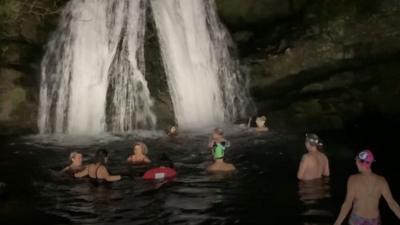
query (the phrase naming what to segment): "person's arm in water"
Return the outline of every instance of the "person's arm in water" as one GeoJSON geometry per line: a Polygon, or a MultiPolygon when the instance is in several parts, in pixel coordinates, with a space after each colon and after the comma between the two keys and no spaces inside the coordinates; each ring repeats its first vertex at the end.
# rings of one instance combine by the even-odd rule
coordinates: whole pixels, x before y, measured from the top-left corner
{"type": "Polygon", "coordinates": [[[248,121],[247,127],[250,128],[251,127],[251,123],[252,119],[251,116],[248,121]]]}
{"type": "Polygon", "coordinates": [[[112,182],[117,181],[121,179],[121,176],[119,175],[110,175],[107,169],[103,166],[102,165],[99,169],[99,173],[100,173],[102,178],[109,182],[112,182]]]}
{"type": "Polygon", "coordinates": [[[301,180],[303,179],[306,168],[308,163],[307,164],[308,159],[307,161],[307,155],[303,155],[303,156],[300,163],[297,175],[297,177],[300,181],[301,180]]]}
{"type": "Polygon", "coordinates": [[[329,177],[330,175],[329,161],[327,157],[326,159],[326,162],[323,173],[323,176],[329,177]]]}
{"type": "Polygon", "coordinates": [[[79,178],[81,178],[87,176],[89,173],[89,168],[88,166],[83,170],[74,174],[74,177],[79,178]]]}
{"type": "Polygon", "coordinates": [[[385,178],[383,178],[383,187],[382,194],[386,201],[390,209],[394,212],[396,216],[400,219],[400,207],[396,201],[394,199],[392,195],[391,191],[387,182],[385,178]]]}
{"type": "Polygon", "coordinates": [[[65,173],[66,171],[70,170],[71,166],[67,166],[61,170],[60,173],[65,173]]]}
{"type": "Polygon", "coordinates": [[[349,212],[351,210],[355,197],[354,182],[354,178],[352,177],[350,177],[348,181],[347,188],[347,192],[345,200],[343,204],[342,205],[340,212],[336,221],[334,225],[341,225],[349,212]]]}

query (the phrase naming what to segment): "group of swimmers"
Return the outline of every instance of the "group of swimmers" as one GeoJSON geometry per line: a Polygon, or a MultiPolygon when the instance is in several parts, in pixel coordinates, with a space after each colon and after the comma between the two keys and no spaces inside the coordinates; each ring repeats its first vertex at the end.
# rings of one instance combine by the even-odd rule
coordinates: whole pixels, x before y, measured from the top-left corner
{"type": "MultiPolygon", "coordinates": [[[[390,208],[400,220],[400,207],[393,197],[388,184],[385,178],[374,173],[371,168],[375,158],[371,150],[363,150],[356,155],[355,160],[359,173],[351,176],[348,180],[346,197],[334,225],[341,225],[352,208],[352,211],[349,220],[349,225],[381,225],[379,209],[379,199],[383,196],[390,208]]],[[[323,143],[316,134],[306,134],[305,145],[308,152],[304,154],[300,163],[297,175],[298,179],[304,181],[308,181],[322,178],[330,175],[329,165],[329,161],[327,157],[323,152],[323,143]]]]}
{"type": "MultiPolygon", "coordinates": [[[[379,199],[383,196],[390,208],[400,220],[400,207],[393,197],[388,184],[385,178],[374,173],[371,168],[375,159],[373,153],[369,150],[364,150],[357,154],[355,159],[359,174],[353,175],[348,180],[346,197],[336,221],[335,225],[341,225],[352,207],[353,209],[349,219],[349,225],[381,225],[379,210],[379,199]]],[[[297,174],[298,179],[305,182],[330,176],[329,160],[323,151],[324,144],[316,134],[306,134],[305,141],[305,146],[308,152],[302,157],[297,174]]],[[[87,176],[94,180],[111,182],[121,180],[121,175],[110,175],[106,166],[108,159],[108,151],[101,149],[96,152],[96,161],[84,167],[82,164],[82,154],[75,152],[70,154],[71,164],[62,171],[68,172],[77,178],[87,176]]],[[[210,139],[208,146],[211,152],[213,159],[213,163],[206,169],[210,172],[230,172],[236,169],[234,164],[224,162],[225,150],[230,147],[230,142],[225,139],[223,132],[220,128],[215,128],[210,139]]],[[[164,162],[168,162],[151,169],[144,174],[143,179],[163,179],[174,178],[176,175],[173,164],[164,153],[164,162]]],[[[139,142],[133,146],[133,154],[127,158],[127,162],[133,164],[148,164],[152,162],[147,156],[148,150],[146,144],[139,142]]],[[[266,117],[258,117],[256,120],[257,127],[254,129],[258,132],[269,131],[265,125],[266,117]]],[[[173,136],[177,135],[177,128],[173,125],[167,132],[169,136],[173,136]]],[[[243,126],[250,127],[251,120],[250,118],[248,124],[243,126]]]]}

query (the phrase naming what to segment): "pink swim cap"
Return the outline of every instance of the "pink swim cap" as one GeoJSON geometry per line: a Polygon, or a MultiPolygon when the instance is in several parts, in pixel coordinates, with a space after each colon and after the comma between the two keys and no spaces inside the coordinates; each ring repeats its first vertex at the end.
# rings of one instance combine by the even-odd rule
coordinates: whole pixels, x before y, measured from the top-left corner
{"type": "Polygon", "coordinates": [[[370,167],[373,162],[375,162],[375,159],[373,153],[369,150],[364,150],[359,153],[358,154],[356,158],[359,161],[364,165],[370,167]]]}

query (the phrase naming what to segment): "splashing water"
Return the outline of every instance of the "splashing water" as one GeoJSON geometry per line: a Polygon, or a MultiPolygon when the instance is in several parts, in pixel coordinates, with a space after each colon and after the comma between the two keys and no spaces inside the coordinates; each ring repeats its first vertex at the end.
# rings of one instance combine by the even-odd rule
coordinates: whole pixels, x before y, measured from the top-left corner
{"type": "Polygon", "coordinates": [[[144,40],[146,0],[110,0],[106,1],[100,0],[72,0],[64,10],[58,29],[53,36],[47,47],[47,51],[42,62],[39,115],[38,124],[40,133],[100,133],[106,131],[124,132],[137,128],[153,128],[156,123],[156,118],[152,110],[153,103],[144,76],[144,56],[143,52],[144,40]]]}

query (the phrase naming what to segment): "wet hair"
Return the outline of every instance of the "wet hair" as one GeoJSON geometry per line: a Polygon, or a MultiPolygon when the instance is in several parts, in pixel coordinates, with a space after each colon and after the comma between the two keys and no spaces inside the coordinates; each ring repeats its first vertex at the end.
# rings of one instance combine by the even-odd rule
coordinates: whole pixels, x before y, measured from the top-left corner
{"type": "Polygon", "coordinates": [[[175,167],[173,162],[172,161],[167,155],[168,154],[163,153],[159,158],[159,166],[170,167],[168,168],[173,168],[175,167]]]}
{"type": "Polygon", "coordinates": [[[219,135],[223,135],[223,132],[221,128],[215,128],[214,130],[214,134],[215,133],[219,135]]]}
{"type": "Polygon", "coordinates": [[[316,146],[318,150],[322,150],[323,148],[323,144],[322,140],[318,137],[319,136],[313,133],[307,133],[306,136],[306,142],[313,146],[316,146]]]}
{"type": "Polygon", "coordinates": [[[80,154],[79,153],[75,151],[73,152],[71,152],[69,156],[69,157],[72,162],[72,159],[76,157],[76,155],[80,154]]]}
{"type": "Polygon", "coordinates": [[[148,149],[145,143],[141,142],[137,142],[133,145],[133,149],[135,146],[140,146],[142,149],[143,154],[146,155],[148,154],[148,149]]]}
{"type": "Polygon", "coordinates": [[[103,148],[97,150],[95,158],[97,163],[99,163],[103,165],[105,165],[107,160],[108,156],[109,155],[107,150],[103,148]]]}
{"type": "Polygon", "coordinates": [[[173,125],[169,126],[167,131],[165,132],[169,135],[176,135],[178,131],[178,130],[177,126],[173,125]],[[174,133],[171,132],[172,128],[176,128],[175,129],[174,133]]]}

